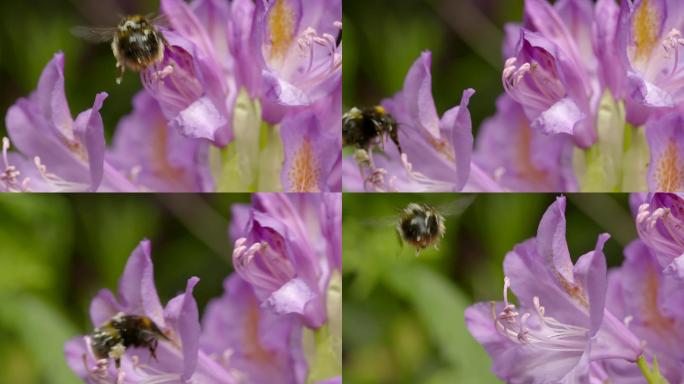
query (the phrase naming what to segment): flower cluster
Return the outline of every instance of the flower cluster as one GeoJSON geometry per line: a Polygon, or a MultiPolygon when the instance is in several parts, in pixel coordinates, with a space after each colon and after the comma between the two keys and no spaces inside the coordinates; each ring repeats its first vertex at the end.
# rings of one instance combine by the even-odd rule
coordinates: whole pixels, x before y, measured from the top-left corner
{"type": "Polygon", "coordinates": [[[90,316],[94,327],[100,327],[118,314],[145,316],[156,324],[167,339],[157,341],[156,353],[130,345],[124,349],[119,370],[110,359],[97,359],[93,353],[92,336],[81,336],[65,343],[65,358],[73,371],[87,383],[192,383],[201,384],[282,383],[290,384],[307,383],[341,384],[341,196],[337,194],[298,195],[264,194],[254,196],[253,206],[235,206],[230,232],[235,239],[234,260],[235,272],[225,280],[223,296],[210,301],[201,320],[192,290],[200,280],[194,276],[188,279],[185,291],[162,307],[155,286],[150,241],[143,241],[130,256],[120,280],[118,297],[108,290],[100,291],[90,305],[90,316]]]}
{"type": "Polygon", "coordinates": [[[679,2],[664,0],[559,0],[552,5],[548,0],[525,0],[523,23],[506,25],[503,47],[502,85],[505,92],[497,101],[497,114],[483,123],[473,147],[467,103],[472,91],[466,91],[460,105],[439,119],[430,93],[429,54],[424,54],[410,70],[401,94],[382,103],[399,121],[399,140],[406,151],[402,154],[389,146],[378,156],[358,156],[347,159],[343,167],[345,189],[377,191],[582,191],[675,192],[684,189],[684,141],[682,132],[684,100],[684,65],[680,67],[680,50],[684,45],[684,8],[679,2]]]}
{"type": "Polygon", "coordinates": [[[161,11],[165,25],[158,26],[166,41],[163,59],[140,72],[143,89],[134,97],[132,113],[119,122],[111,147],[106,145],[100,112],[107,94],[97,94],[92,108],[72,118],[64,91],[64,55],[58,52],[42,72],[36,91],[29,97],[18,101],[7,111],[6,122],[9,138],[3,138],[3,171],[0,177],[0,191],[257,191],[327,192],[341,190],[341,62],[341,0],[234,0],[195,0],[189,4],[179,0],[162,0],[161,11]],[[10,152],[10,139],[17,152],[10,152]]]}
{"type": "Polygon", "coordinates": [[[632,201],[640,237],[625,248],[625,260],[622,266],[608,271],[602,249],[609,236],[605,234],[599,236],[595,250],[581,256],[573,266],[565,239],[565,198],[561,197],[547,210],[540,223],[537,236],[515,247],[504,259],[504,302],[479,303],[467,308],[465,315],[467,328],[493,359],[493,371],[498,377],[511,383],[640,382],[654,374],[648,367],[648,360],[660,363],[655,374],[673,383],[684,380],[682,363],[684,356],[684,312],[681,307],[684,291],[679,265],[684,246],[684,228],[680,225],[684,216],[684,198],[672,195],[657,194],[652,196],[633,196],[632,201]],[[511,303],[506,295],[510,288],[516,296],[520,305],[511,303]]]}

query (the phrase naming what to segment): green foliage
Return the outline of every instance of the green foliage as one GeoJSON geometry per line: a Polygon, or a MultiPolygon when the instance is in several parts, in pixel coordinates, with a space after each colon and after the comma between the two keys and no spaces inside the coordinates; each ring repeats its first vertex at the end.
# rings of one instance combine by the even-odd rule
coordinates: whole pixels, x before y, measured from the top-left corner
{"type": "MultiPolygon", "coordinates": [[[[399,211],[410,202],[427,203],[444,211],[455,205],[454,201],[468,201],[468,196],[449,194],[395,194],[389,195],[345,194],[343,201],[343,228],[344,272],[343,321],[344,383],[426,383],[497,382],[490,371],[491,363],[484,350],[467,332],[464,322],[464,309],[478,301],[500,300],[503,281],[502,261],[505,255],[517,244],[535,236],[540,218],[556,196],[547,194],[504,194],[478,195],[462,214],[446,217],[447,232],[438,249],[427,249],[416,257],[414,250],[407,246],[401,247],[394,228],[399,211]]],[[[572,195],[568,197],[567,220],[568,245],[574,259],[594,248],[599,233],[610,232],[614,238],[605,246],[610,266],[622,263],[622,247],[636,237],[627,203],[627,195],[572,195]]]]}

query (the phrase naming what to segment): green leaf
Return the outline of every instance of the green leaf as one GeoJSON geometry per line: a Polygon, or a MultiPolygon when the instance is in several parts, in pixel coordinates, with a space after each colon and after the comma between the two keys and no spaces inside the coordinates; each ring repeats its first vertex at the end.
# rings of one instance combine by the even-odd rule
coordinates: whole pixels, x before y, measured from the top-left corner
{"type": "Polygon", "coordinates": [[[470,301],[449,281],[439,274],[424,266],[415,263],[411,265],[398,265],[383,275],[383,280],[386,284],[411,303],[429,331],[434,344],[438,346],[441,357],[450,363],[454,371],[448,375],[455,382],[475,382],[480,383],[497,382],[490,369],[491,362],[484,350],[470,335],[465,325],[464,312],[470,301]]]}
{"type": "Polygon", "coordinates": [[[342,280],[339,272],[335,272],[331,278],[328,289],[327,298],[327,309],[328,321],[326,325],[317,330],[305,329],[303,337],[303,345],[304,351],[309,367],[309,376],[307,380],[309,384],[343,375],[342,374],[342,280]]]}
{"type": "MultiPolygon", "coordinates": [[[[2,297],[3,310],[0,314],[0,327],[8,329],[17,336],[31,356],[41,374],[40,379],[41,383],[51,384],[76,383],[80,382],[66,364],[63,351],[65,342],[75,335],[76,331],[60,312],[41,299],[30,295],[23,295],[11,297],[2,297]]],[[[0,380],[3,376],[0,372],[0,380]]]]}

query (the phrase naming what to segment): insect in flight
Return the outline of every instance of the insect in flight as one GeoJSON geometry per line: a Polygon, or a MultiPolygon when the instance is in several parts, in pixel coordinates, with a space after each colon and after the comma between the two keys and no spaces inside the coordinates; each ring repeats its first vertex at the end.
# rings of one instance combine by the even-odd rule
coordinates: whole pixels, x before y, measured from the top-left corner
{"type": "Polygon", "coordinates": [[[114,360],[117,370],[120,370],[121,360],[127,349],[136,347],[147,348],[152,358],[156,359],[156,351],[159,340],[171,341],[151,319],[145,316],[129,315],[122,313],[118,313],[108,321],[94,330],[90,337],[90,347],[94,355],[98,360],[98,367],[102,368],[106,370],[107,363],[110,358],[114,360]]]}
{"type": "Polygon", "coordinates": [[[402,152],[398,136],[398,131],[399,125],[393,116],[386,111],[384,107],[380,106],[374,107],[361,109],[354,107],[343,116],[342,132],[343,142],[343,146],[354,146],[358,149],[365,150],[369,150],[371,146],[378,145],[384,146],[385,141],[388,136],[397,147],[400,153],[402,152]]]}
{"type": "Polygon", "coordinates": [[[424,249],[433,246],[437,248],[446,231],[446,218],[460,215],[471,205],[474,200],[474,196],[462,196],[453,201],[436,207],[429,204],[413,202],[408,204],[405,208],[401,209],[397,215],[379,219],[372,219],[363,221],[364,224],[375,226],[379,224],[383,226],[387,224],[394,226],[401,246],[407,244],[415,248],[417,257],[424,249]]]}
{"type": "Polygon", "coordinates": [[[74,27],[71,31],[76,36],[92,42],[102,42],[111,41],[111,47],[116,60],[117,77],[116,82],[120,85],[126,67],[138,72],[164,60],[164,48],[169,45],[163,35],[156,25],[161,22],[162,17],[153,18],[139,15],[129,15],[122,18],[116,27],[95,28],[87,27],[74,27]]]}

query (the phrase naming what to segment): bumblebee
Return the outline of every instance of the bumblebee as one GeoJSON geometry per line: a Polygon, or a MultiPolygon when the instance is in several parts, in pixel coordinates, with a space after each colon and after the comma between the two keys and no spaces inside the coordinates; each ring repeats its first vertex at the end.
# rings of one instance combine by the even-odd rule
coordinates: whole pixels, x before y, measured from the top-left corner
{"type": "Polygon", "coordinates": [[[384,144],[386,137],[389,137],[397,147],[400,153],[402,152],[398,136],[398,122],[381,106],[374,106],[376,107],[361,109],[357,108],[353,108],[343,116],[342,132],[343,142],[343,146],[354,146],[358,149],[368,150],[371,146],[376,145],[380,141],[384,144]]]}
{"type": "Polygon", "coordinates": [[[98,28],[76,27],[71,30],[74,35],[96,42],[103,42],[111,40],[111,47],[116,60],[117,77],[116,82],[120,85],[126,67],[134,71],[141,71],[154,64],[161,62],[164,57],[164,48],[168,45],[163,35],[154,24],[155,19],[151,19],[145,16],[138,15],[124,16],[117,26],[112,28],[98,28]]]}
{"type": "Polygon", "coordinates": [[[436,246],[439,241],[444,235],[446,230],[444,217],[434,208],[425,204],[410,203],[401,213],[396,228],[397,233],[402,243],[407,243],[416,248],[417,254],[424,249],[432,245],[436,246]]]}
{"type": "Polygon", "coordinates": [[[94,355],[99,360],[114,359],[116,368],[120,368],[121,359],[128,348],[135,347],[143,347],[148,349],[152,357],[156,359],[156,349],[158,345],[158,340],[160,339],[169,341],[169,339],[150,318],[145,316],[127,315],[119,313],[100,327],[95,329],[91,336],[91,340],[90,345],[94,355]]]}

